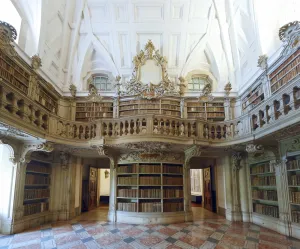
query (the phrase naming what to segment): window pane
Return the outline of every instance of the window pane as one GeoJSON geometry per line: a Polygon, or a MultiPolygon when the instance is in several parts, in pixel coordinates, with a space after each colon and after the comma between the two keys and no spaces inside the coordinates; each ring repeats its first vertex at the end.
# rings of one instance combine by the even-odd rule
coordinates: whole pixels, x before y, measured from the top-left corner
{"type": "Polygon", "coordinates": [[[112,84],[108,83],[106,85],[106,90],[109,91],[111,90],[111,85],[112,84]]]}
{"type": "Polygon", "coordinates": [[[194,90],[200,90],[200,84],[194,84],[194,90]]]}
{"type": "Polygon", "coordinates": [[[193,84],[191,83],[188,84],[188,89],[191,90],[193,90],[193,84]]]}
{"type": "Polygon", "coordinates": [[[97,84],[94,84],[97,89],[99,90],[100,88],[100,84],[96,83],[97,84]]]}

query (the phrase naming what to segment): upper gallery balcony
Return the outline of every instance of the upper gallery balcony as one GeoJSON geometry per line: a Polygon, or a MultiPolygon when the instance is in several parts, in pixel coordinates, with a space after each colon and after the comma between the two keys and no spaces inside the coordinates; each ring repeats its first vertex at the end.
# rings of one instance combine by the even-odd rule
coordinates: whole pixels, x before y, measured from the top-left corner
{"type": "Polygon", "coordinates": [[[268,67],[265,57],[261,57],[260,62],[263,69],[262,73],[245,92],[238,97],[229,96],[230,84],[227,85],[226,94],[222,96],[213,96],[209,79],[202,89],[202,95],[195,97],[188,96],[182,91],[184,79],[180,79],[181,84],[177,87],[173,85],[167,77],[163,61],[159,54],[150,55],[145,54],[144,61],[137,62],[135,58],[135,78],[122,90],[117,77],[115,85],[118,93],[110,97],[100,97],[94,84],[90,84],[90,95],[85,97],[76,97],[76,88],[70,87],[72,97],[61,96],[40,74],[38,69],[41,63],[38,56],[32,57],[31,61],[18,53],[2,35],[2,43],[7,45],[0,47],[0,121],[34,135],[57,143],[72,144],[76,143],[81,146],[87,146],[104,143],[113,144],[131,141],[159,141],[163,140],[183,144],[198,144],[214,146],[224,146],[253,140],[254,136],[258,138],[294,124],[300,121],[300,49],[299,42],[283,54],[277,61],[268,67]],[[151,83],[142,87],[139,73],[141,65],[151,58],[158,58],[160,69],[165,78],[157,85],[151,83]]]}

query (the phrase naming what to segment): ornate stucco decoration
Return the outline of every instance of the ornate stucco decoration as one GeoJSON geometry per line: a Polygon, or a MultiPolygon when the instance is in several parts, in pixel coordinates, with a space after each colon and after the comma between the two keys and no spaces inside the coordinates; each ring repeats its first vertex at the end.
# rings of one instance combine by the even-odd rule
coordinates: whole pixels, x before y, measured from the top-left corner
{"type": "Polygon", "coordinates": [[[179,91],[176,87],[175,82],[173,82],[169,79],[166,67],[167,63],[167,59],[160,54],[159,50],[155,50],[155,47],[150,39],[146,45],[145,44],[145,49],[140,51],[133,59],[134,67],[132,77],[129,82],[127,82],[124,88],[125,90],[121,92],[122,96],[137,96],[141,98],[150,99],[157,98],[165,96],[179,96],[179,91]]]}
{"type": "Polygon", "coordinates": [[[258,59],[257,66],[258,67],[262,69],[262,70],[266,70],[268,67],[267,60],[268,62],[268,57],[265,53],[264,55],[260,55],[258,59]]]}
{"type": "Polygon", "coordinates": [[[184,93],[186,87],[185,82],[185,80],[183,76],[180,76],[178,79],[180,83],[179,85],[178,83],[179,87],[179,93],[181,97],[184,93]]]}
{"type": "Polygon", "coordinates": [[[283,152],[287,153],[289,152],[293,152],[300,151],[300,137],[295,138],[291,139],[290,139],[282,143],[283,151],[283,152]]]}
{"type": "Polygon", "coordinates": [[[241,168],[242,153],[240,152],[234,152],[232,153],[233,165],[233,170],[236,171],[240,170],[241,168]]]}
{"type": "Polygon", "coordinates": [[[300,22],[298,21],[294,21],[282,26],[279,30],[279,37],[282,42],[283,40],[283,44],[284,50],[283,48],[282,55],[284,56],[292,53],[297,50],[300,46],[300,22]]]}
{"type": "Polygon", "coordinates": [[[150,162],[173,162],[182,163],[183,161],[183,156],[181,153],[161,152],[145,153],[141,151],[135,151],[129,153],[121,154],[120,158],[120,162],[135,162],[139,161],[150,162]]]}
{"type": "Polygon", "coordinates": [[[121,82],[120,84],[121,78],[121,77],[119,74],[117,77],[116,75],[115,82],[116,82],[114,86],[117,91],[117,95],[119,96],[120,94],[120,90],[121,82]]]}
{"type": "Polygon", "coordinates": [[[184,151],[185,155],[185,167],[189,168],[190,166],[190,161],[192,157],[196,157],[201,155],[202,149],[201,151],[202,147],[195,145],[192,146],[184,151]]]}
{"type": "Polygon", "coordinates": [[[226,97],[227,96],[229,96],[230,92],[232,89],[231,83],[229,82],[225,85],[224,89],[226,97]]]}
{"type": "Polygon", "coordinates": [[[140,151],[146,153],[156,153],[165,151],[169,151],[171,147],[171,145],[170,143],[156,142],[140,142],[136,143],[128,143],[124,144],[125,148],[131,150],[140,151]]]}
{"type": "Polygon", "coordinates": [[[103,98],[103,97],[98,94],[98,91],[96,87],[94,86],[96,85],[90,84],[89,85],[89,94],[87,98],[87,101],[90,102],[101,102],[103,98]]]}
{"type": "Polygon", "coordinates": [[[17,38],[17,32],[13,26],[5,22],[1,21],[0,22],[0,49],[10,56],[16,56],[17,54],[15,50],[14,51],[14,47],[11,43],[17,38]]]}
{"type": "Polygon", "coordinates": [[[42,65],[42,63],[41,59],[37,53],[36,55],[32,56],[31,59],[32,60],[31,65],[34,70],[35,70],[39,69],[42,65]]]}
{"type": "Polygon", "coordinates": [[[74,84],[71,84],[69,88],[71,95],[74,99],[75,96],[76,98],[77,88],[74,84]]]}
{"type": "Polygon", "coordinates": [[[259,154],[264,153],[264,147],[262,145],[248,144],[247,143],[246,148],[247,153],[252,154],[259,154]]]}
{"type": "Polygon", "coordinates": [[[199,97],[199,101],[205,102],[209,102],[213,100],[214,98],[212,94],[211,95],[212,89],[212,84],[211,82],[207,82],[205,86],[203,88],[201,93],[199,97]]]}
{"type": "Polygon", "coordinates": [[[48,152],[48,153],[53,151],[54,149],[54,148],[53,144],[49,142],[44,142],[46,143],[36,144],[27,144],[23,146],[23,150],[21,155],[20,158],[20,162],[23,163],[28,162],[30,161],[30,157],[32,153],[32,152],[37,151],[48,152]]]}

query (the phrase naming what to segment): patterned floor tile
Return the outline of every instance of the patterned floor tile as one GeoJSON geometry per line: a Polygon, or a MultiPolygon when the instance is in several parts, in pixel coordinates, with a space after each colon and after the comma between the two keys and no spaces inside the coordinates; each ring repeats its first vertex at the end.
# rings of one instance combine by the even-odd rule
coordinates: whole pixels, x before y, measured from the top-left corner
{"type": "Polygon", "coordinates": [[[114,244],[115,244],[121,241],[123,239],[119,236],[114,234],[110,234],[103,236],[96,240],[96,241],[101,247],[108,246],[114,244]]]}
{"type": "Polygon", "coordinates": [[[143,246],[151,247],[163,241],[163,239],[161,239],[161,238],[157,236],[149,235],[150,236],[146,236],[142,238],[141,238],[138,240],[140,244],[145,245],[143,246]]]}

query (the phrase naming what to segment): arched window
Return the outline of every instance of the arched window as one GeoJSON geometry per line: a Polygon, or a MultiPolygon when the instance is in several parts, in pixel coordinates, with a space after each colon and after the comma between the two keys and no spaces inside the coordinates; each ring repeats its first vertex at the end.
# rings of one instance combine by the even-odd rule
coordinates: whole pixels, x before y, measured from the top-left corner
{"type": "Polygon", "coordinates": [[[212,84],[212,82],[210,78],[206,75],[193,75],[188,83],[188,90],[191,91],[202,91],[203,87],[208,83],[212,84]]]}
{"type": "Polygon", "coordinates": [[[91,84],[92,83],[99,91],[111,91],[112,89],[112,84],[109,80],[108,76],[104,75],[93,75],[92,80],[91,84]]]}

